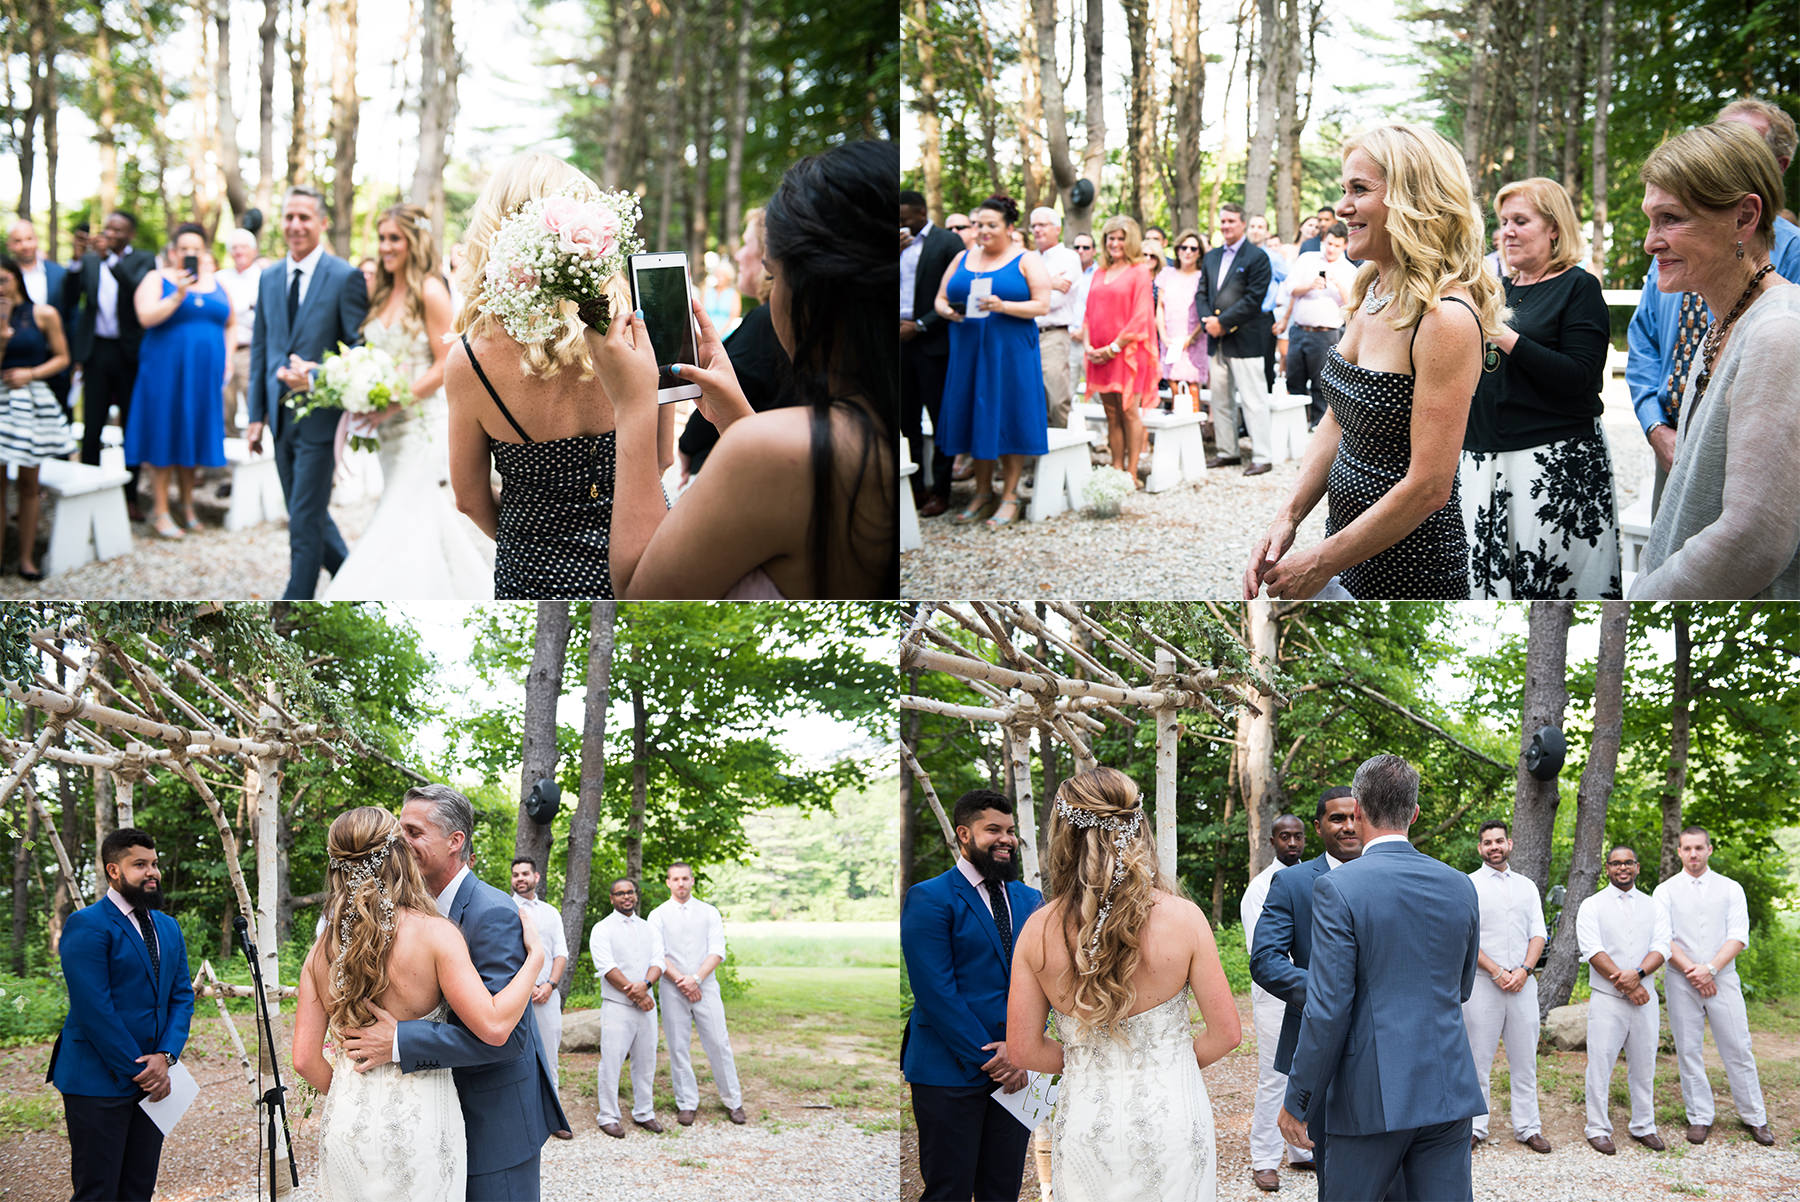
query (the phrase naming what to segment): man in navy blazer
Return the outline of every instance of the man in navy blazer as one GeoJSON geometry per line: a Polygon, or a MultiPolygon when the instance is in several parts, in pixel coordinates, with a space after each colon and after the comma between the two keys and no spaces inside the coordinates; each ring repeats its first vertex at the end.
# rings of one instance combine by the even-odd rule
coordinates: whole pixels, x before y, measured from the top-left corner
{"type": "Polygon", "coordinates": [[[1352,787],[1364,853],[1354,862],[1315,879],[1311,963],[1303,1019],[1279,1127],[1290,1142],[1306,1147],[1309,1130],[1322,1130],[1330,1136],[1319,1148],[1321,1202],[1379,1197],[1403,1170],[1402,1198],[1450,1202],[1471,1199],[1471,1120],[1486,1109],[1468,1047],[1461,1006],[1471,995],[1479,950],[1479,906],[1468,876],[1412,848],[1406,833],[1417,816],[1418,773],[1398,756],[1380,754],[1359,767],[1352,787]]]}
{"type": "MultiPolygon", "coordinates": [[[[45,303],[56,309],[61,317],[66,337],[71,327],[74,309],[64,287],[68,269],[54,260],[40,256],[35,224],[21,217],[9,228],[6,240],[7,254],[19,265],[24,276],[27,295],[35,303],[45,303]]],[[[66,414],[73,370],[66,369],[45,381],[66,414]]]]}
{"type": "MultiPolygon", "coordinates": [[[[451,1066],[465,1120],[468,1159],[467,1202],[533,1202],[540,1197],[541,1147],[550,1134],[569,1139],[569,1128],[529,1006],[505,1043],[491,1047],[469,1032],[453,1012],[447,1022],[414,1020],[398,1023],[378,1006],[373,1026],[345,1032],[344,1047],[361,1072],[378,1063],[397,1062],[403,1072],[451,1066]]],[[[467,798],[449,786],[432,784],[407,790],[400,817],[402,831],[441,913],[457,925],[464,935],[474,965],[492,994],[510,982],[526,957],[518,906],[507,894],[475,877],[468,868],[475,813],[467,798]]]]}
{"type": "MultiPolygon", "coordinates": [[[[947,266],[965,249],[960,236],[931,223],[923,194],[902,190],[900,197],[902,312],[899,331],[901,347],[901,402],[903,426],[915,462],[920,462],[923,446],[922,414],[929,414],[935,428],[945,384],[948,352],[948,323],[933,308],[947,266]]],[[[934,441],[929,496],[921,474],[914,475],[914,493],[921,517],[935,516],[947,510],[951,487],[951,459],[938,450],[934,441]]]]}
{"type": "Polygon", "coordinates": [[[1272,317],[1262,309],[1274,270],[1266,252],[1249,240],[1242,206],[1232,201],[1220,207],[1221,244],[1206,254],[1194,300],[1194,318],[1209,334],[1213,359],[1212,412],[1216,454],[1209,467],[1241,463],[1237,433],[1238,415],[1241,408],[1252,445],[1251,461],[1244,475],[1260,475],[1272,469],[1272,449],[1268,389],[1264,361],[1273,344],[1272,317]]]}
{"type": "Polygon", "coordinates": [[[996,791],[976,790],[962,796],[952,815],[960,854],[950,871],[908,889],[901,916],[901,943],[914,1001],[902,1047],[903,1073],[910,1084],[917,1129],[924,1200],[1018,1199],[1029,1131],[991,1096],[997,1085],[1011,1092],[1023,1087],[1027,1076],[1005,1058],[1005,1023],[1014,937],[1043,899],[1038,891],[1017,881],[1017,837],[1011,800],[996,791]]]}
{"type": "Polygon", "coordinates": [[[101,859],[109,886],[107,894],[69,917],[58,948],[70,1000],[70,1010],[52,1052],[48,1078],[63,1095],[70,1147],[73,1199],[151,1199],[155,1184],[164,1134],[138,1104],[142,1099],[161,1100],[169,1094],[169,1071],[185,1047],[195,1004],[182,934],[174,919],[161,913],[160,875],[153,838],[141,829],[120,828],[102,840],[101,859]]]}
{"type": "MultiPolygon", "coordinates": [[[[83,372],[83,416],[82,463],[97,466],[101,460],[104,427],[110,410],[116,408],[121,432],[127,426],[136,377],[143,330],[135,309],[135,291],[155,266],[155,256],[132,245],[138,231],[135,217],[121,210],[108,214],[90,248],[70,269],[63,280],[63,307],[71,359],[83,372]]],[[[131,478],[126,488],[128,511],[138,521],[139,465],[128,465],[131,478]]]]}
{"type": "Polygon", "coordinates": [[[342,410],[328,407],[296,419],[286,398],[309,387],[308,372],[295,366],[295,360],[316,363],[340,346],[359,346],[369,301],[363,276],[354,266],[324,250],[322,240],[327,224],[322,195],[310,188],[291,187],[283,201],[282,223],[289,255],[261,273],[252,330],[247,439],[251,451],[260,452],[265,429],[273,440],[276,465],[289,512],[290,574],[283,599],[312,599],[321,567],[336,574],[348,550],[328,510],[335,463],[335,441],[342,410]]]}

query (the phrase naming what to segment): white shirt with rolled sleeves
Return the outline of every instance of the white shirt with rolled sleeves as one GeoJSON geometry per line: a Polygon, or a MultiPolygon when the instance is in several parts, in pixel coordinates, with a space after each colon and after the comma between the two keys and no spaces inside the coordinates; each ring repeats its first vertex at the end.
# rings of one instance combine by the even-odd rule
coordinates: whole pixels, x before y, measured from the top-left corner
{"type": "MultiPolygon", "coordinates": [[[[1681,970],[1671,967],[1664,977],[1670,1030],[1675,1042],[1685,1108],[1689,1124],[1710,1125],[1715,1117],[1713,1091],[1706,1078],[1703,1045],[1706,1025],[1709,1021],[1737,1111],[1748,1126],[1766,1126],[1767,1113],[1752,1049],[1745,1005],[1735,959],[1712,975],[1715,995],[1704,998],[1681,970]]],[[[1671,945],[1696,964],[1712,963],[1727,941],[1750,942],[1747,904],[1742,885],[1709,869],[1696,877],[1684,871],[1658,885],[1653,896],[1669,923],[1671,945]]]]}
{"type": "Polygon", "coordinates": [[[678,1110],[697,1111],[699,1100],[698,1082],[691,1063],[691,1038],[697,1033],[709,1061],[722,1104],[731,1111],[743,1103],[716,973],[708,971],[700,981],[701,997],[691,1003],[675,985],[670,975],[695,976],[708,956],[725,957],[726,949],[722,920],[717,908],[692,896],[685,904],[669,898],[652,912],[649,922],[658,930],[663,940],[665,975],[659,984],[662,1021],[678,1110]]]}
{"type": "Polygon", "coordinates": [[[652,965],[660,967],[665,956],[655,927],[642,918],[614,911],[595,925],[590,934],[590,950],[603,997],[601,1048],[597,1085],[598,1121],[603,1125],[619,1122],[618,1086],[622,1068],[629,1058],[633,1091],[632,1117],[642,1123],[654,1117],[653,1095],[657,1024],[655,1009],[643,1011],[604,976],[616,966],[629,982],[644,982],[652,965]]]}
{"type": "Polygon", "coordinates": [[[1636,970],[1651,950],[1659,952],[1666,958],[1670,948],[1670,932],[1666,911],[1649,895],[1635,888],[1625,892],[1610,884],[1584,901],[1577,916],[1576,931],[1580,960],[1589,964],[1591,989],[1615,996],[1622,996],[1608,977],[1590,963],[1596,953],[1604,951],[1618,968],[1636,970]]]}
{"type": "Polygon", "coordinates": [[[605,976],[612,968],[618,968],[630,983],[644,982],[651,966],[661,967],[665,954],[657,929],[643,918],[614,911],[595,925],[590,935],[590,953],[594,962],[595,975],[601,982],[603,1001],[635,1007],[635,1003],[605,976]]]}
{"type": "MultiPolygon", "coordinates": [[[[1523,1141],[1542,1132],[1534,1071],[1539,1029],[1537,980],[1528,973],[1519,991],[1506,992],[1485,973],[1477,973],[1470,998],[1463,1005],[1465,1024],[1484,1100],[1488,1100],[1492,1061],[1503,1040],[1507,1051],[1511,1097],[1511,1113],[1515,1139],[1523,1141]]],[[[1509,868],[1500,871],[1485,863],[1469,874],[1478,898],[1481,950],[1505,972],[1523,966],[1532,939],[1545,939],[1546,929],[1536,883],[1509,868]]],[[[1485,1140],[1489,1130],[1489,1113],[1474,1118],[1473,1135],[1485,1140]]]]}
{"type": "Polygon", "coordinates": [[[1666,957],[1670,946],[1667,913],[1651,896],[1636,889],[1622,891],[1611,884],[1583,901],[1577,916],[1576,931],[1581,961],[1589,963],[1592,992],[1588,1009],[1585,1136],[1610,1137],[1613,1130],[1608,1107],[1613,1067],[1620,1051],[1625,1051],[1631,1116],[1629,1129],[1635,1137],[1656,1133],[1653,1086],[1659,1027],[1657,995],[1649,977],[1643,980],[1650,999],[1642,1007],[1629,1002],[1591,962],[1594,955],[1604,951],[1616,967],[1635,970],[1653,949],[1666,957]]]}
{"type": "Polygon", "coordinates": [[[1509,869],[1504,872],[1484,864],[1469,874],[1477,893],[1480,916],[1480,948],[1503,969],[1510,970],[1522,966],[1531,940],[1548,938],[1537,885],[1529,878],[1509,869]]]}
{"type": "Polygon", "coordinates": [[[1080,326],[1083,314],[1076,304],[1085,304],[1085,296],[1078,295],[1082,272],[1079,256],[1072,248],[1058,243],[1039,253],[1051,281],[1066,280],[1071,285],[1067,291],[1052,290],[1050,309],[1035,319],[1040,328],[1080,326]]]}
{"type": "MultiPolygon", "coordinates": [[[[522,910],[530,916],[544,946],[544,963],[535,983],[541,985],[551,980],[554,963],[559,957],[564,960],[564,973],[567,969],[568,946],[559,910],[540,899],[524,899],[515,894],[515,899],[522,910]]],[[[558,1057],[562,1027],[562,1002],[560,990],[552,989],[544,1001],[532,1003],[533,1013],[552,1073],[553,1083],[559,1082],[558,1057]]]]}
{"type": "MultiPolygon", "coordinates": [[[[1276,1121],[1286,1089],[1287,1075],[1274,1070],[1274,1057],[1286,1008],[1284,1002],[1252,983],[1253,1020],[1257,1038],[1258,1080],[1249,1140],[1253,1171],[1277,1169],[1282,1161],[1284,1143],[1276,1121]]],[[[1267,899],[1273,876],[1286,866],[1277,858],[1250,881],[1239,907],[1246,952],[1253,948],[1255,928],[1267,899]]],[[[1311,1159],[1311,1153],[1294,1145],[1286,1145],[1288,1163],[1304,1163],[1311,1159]]]]}

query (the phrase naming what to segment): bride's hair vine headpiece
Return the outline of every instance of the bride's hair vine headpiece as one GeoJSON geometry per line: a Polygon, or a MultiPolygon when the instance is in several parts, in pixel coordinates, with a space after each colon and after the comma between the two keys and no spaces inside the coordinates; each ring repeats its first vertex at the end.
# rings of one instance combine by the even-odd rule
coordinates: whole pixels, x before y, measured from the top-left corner
{"type": "MultiPolygon", "coordinates": [[[[354,892],[363,881],[373,880],[380,895],[380,916],[378,924],[382,932],[392,935],[395,924],[395,904],[381,871],[401,833],[396,827],[379,846],[357,855],[344,857],[331,856],[327,862],[331,870],[343,873],[349,890],[354,892]]],[[[337,958],[334,975],[334,984],[341,996],[344,991],[343,962],[341,951],[350,944],[354,911],[346,904],[342,907],[338,929],[340,954],[337,958]]]]}
{"type": "Polygon", "coordinates": [[[1103,894],[1089,945],[1090,957],[1097,953],[1101,930],[1111,911],[1113,894],[1123,880],[1126,871],[1124,853],[1139,833],[1144,814],[1141,803],[1126,814],[1104,815],[1093,810],[1073,805],[1059,792],[1056,802],[1056,811],[1066,823],[1077,828],[1102,830],[1111,834],[1115,852],[1115,860],[1111,877],[1103,894]]]}

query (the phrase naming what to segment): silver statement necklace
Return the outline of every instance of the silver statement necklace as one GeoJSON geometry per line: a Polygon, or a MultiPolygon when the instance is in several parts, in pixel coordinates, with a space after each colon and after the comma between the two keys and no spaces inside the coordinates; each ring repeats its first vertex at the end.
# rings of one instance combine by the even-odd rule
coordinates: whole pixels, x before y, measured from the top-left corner
{"type": "Polygon", "coordinates": [[[1395,294],[1392,290],[1384,295],[1378,295],[1380,281],[1379,276],[1365,294],[1361,307],[1362,312],[1371,316],[1377,314],[1393,300],[1395,294]]]}

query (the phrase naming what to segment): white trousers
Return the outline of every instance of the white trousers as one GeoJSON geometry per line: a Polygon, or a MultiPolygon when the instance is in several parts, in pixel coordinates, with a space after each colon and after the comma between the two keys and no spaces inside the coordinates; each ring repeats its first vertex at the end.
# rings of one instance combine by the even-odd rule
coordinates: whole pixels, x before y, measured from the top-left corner
{"type": "Polygon", "coordinates": [[[723,1104],[728,1109],[735,1109],[743,1102],[716,977],[709,974],[703,982],[700,1001],[690,1003],[666,977],[659,982],[661,1012],[677,1107],[681,1110],[697,1110],[699,1102],[698,1084],[691,1062],[691,1036],[697,1030],[723,1104]]]}
{"type": "Polygon", "coordinates": [[[1712,1088],[1706,1076],[1703,1046],[1706,1024],[1710,1019],[1714,1041],[1724,1066],[1735,1107],[1742,1120],[1752,1126],[1766,1125],[1767,1115],[1752,1047],[1739,977],[1733,968],[1715,978],[1717,993],[1711,998],[1702,997],[1680,972],[1670,969],[1665,975],[1669,1023],[1676,1047],[1682,1093],[1688,1123],[1709,1126],[1716,1116],[1712,1088]]]}
{"type": "MultiPolygon", "coordinates": [[[[1287,1075],[1277,1072],[1274,1067],[1276,1051],[1286,1007],[1285,1003],[1259,986],[1253,985],[1252,994],[1258,1058],[1258,1081],[1250,1134],[1250,1148],[1253,1171],[1279,1168],[1285,1142],[1279,1131],[1277,1118],[1285,1097],[1287,1075]]],[[[1288,1164],[1311,1162],[1313,1153],[1286,1143],[1288,1164]]]]}
{"type": "Polygon", "coordinates": [[[543,1046],[551,1074],[553,1086],[559,1086],[560,1076],[558,1058],[562,1028],[562,1001],[560,991],[554,989],[543,1003],[533,1003],[532,1008],[540,1040],[543,1046]]]}
{"type": "Polygon", "coordinates": [[[1268,389],[1263,358],[1227,358],[1215,355],[1212,360],[1211,397],[1215,443],[1219,455],[1230,458],[1239,455],[1236,431],[1239,410],[1242,410],[1252,447],[1251,463],[1271,463],[1273,458],[1268,389]]]}
{"type": "Polygon", "coordinates": [[[1629,1131],[1638,1137],[1655,1133],[1653,1083],[1660,1024],[1657,995],[1650,987],[1650,1000],[1640,1007],[1620,997],[1594,990],[1588,1008],[1585,1136],[1611,1136],[1613,1127],[1607,1110],[1613,1067],[1622,1048],[1626,1056],[1631,1115],[1629,1131]]]}
{"type": "Polygon", "coordinates": [[[621,1115],[618,1098],[621,1071],[626,1059],[630,1060],[633,1095],[632,1116],[641,1122],[654,1118],[653,1087],[656,1063],[657,1019],[655,1011],[643,1011],[631,1004],[605,1000],[602,1005],[601,1053],[598,1070],[598,1113],[601,1124],[618,1122],[621,1115]]]}
{"type": "MultiPolygon", "coordinates": [[[[1491,1110],[1490,1080],[1493,1061],[1500,1041],[1504,1040],[1509,1064],[1511,1116],[1515,1138],[1523,1142],[1541,1131],[1536,1082],[1536,1055],[1540,1026],[1536,977],[1529,975],[1518,993],[1505,992],[1484,973],[1477,973],[1471,998],[1463,1005],[1465,1025],[1483,1098],[1491,1110]]],[[[1485,1113],[1474,1118],[1473,1133],[1476,1138],[1487,1138],[1490,1115],[1485,1113]]]]}

